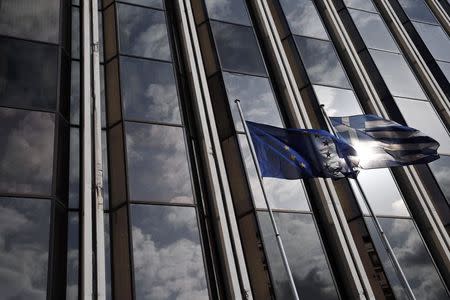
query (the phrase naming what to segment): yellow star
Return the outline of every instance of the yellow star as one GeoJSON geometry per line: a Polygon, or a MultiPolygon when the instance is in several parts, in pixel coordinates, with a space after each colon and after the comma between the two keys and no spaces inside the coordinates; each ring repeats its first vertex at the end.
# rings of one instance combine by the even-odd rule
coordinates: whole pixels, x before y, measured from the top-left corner
{"type": "Polygon", "coordinates": [[[300,165],[301,168],[305,168],[306,167],[304,163],[302,162],[300,165]]]}
{"type": "Polygon", "coordinates": [[[287,152],[288,151],[290,150],[289,146],[285,145],[284,148],[287,152]]]}
{"type": "Polygon", "coordinates": [[[290,159],[294,161],[296,160],[296,157],[294,155],[290,155],[290,159]]]}

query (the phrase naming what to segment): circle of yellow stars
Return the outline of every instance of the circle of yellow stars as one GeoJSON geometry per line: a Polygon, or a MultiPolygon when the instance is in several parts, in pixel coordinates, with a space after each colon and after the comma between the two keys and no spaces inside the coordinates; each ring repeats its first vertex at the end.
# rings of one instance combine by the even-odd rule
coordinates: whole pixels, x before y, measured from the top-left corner
{"type": "MultiPolygon", "coordinates": [[[[295,155],[291,154],[290,153],[290,158],[292,161],[296,161],[297,160],[295,155]]],[[[290,152],[290,147],[286,145],[285,144],[284,149],[289,152],[290,152]]],[[[307,166],[302,162],[300,164],[299,162],[299,166],[302,168],[304,168],[307,166]]]]}

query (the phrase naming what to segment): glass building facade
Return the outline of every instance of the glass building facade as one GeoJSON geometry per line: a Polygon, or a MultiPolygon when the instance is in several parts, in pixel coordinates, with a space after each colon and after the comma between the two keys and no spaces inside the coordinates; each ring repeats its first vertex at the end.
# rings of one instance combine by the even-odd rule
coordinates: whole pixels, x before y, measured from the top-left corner
{"type": "Polygon", "coordinates": [[[280,127],[327,128],[321,105],[330,117],[373,113],[420,130],[440,142],[439,159],[426,165],[360,171],[358,178],[363,194],[353,179],[334,181],[321,179],[291,180],[264,178],[263,184],[277,224],[300,299],[409,299],[402,279],[373,221],[377,217],[416,299],[450,299],[450,0],[21,0],[0,0],[0,136],[3,143],[0,152],[0,295],[5,299],[294,299],[251,152],[235,102],[239,98],[245,119],[280,127]],[[101,174],[103,205],[98,205],[94,179],[101,174]],[[97,130],[93,114],[99,109],[101,117],[97,130]],[[362,197],[366,197],[376,214],[372,216],[362,197]],[[91,32],[98,22],[99,41],[91,32]],[[95,215],[99,210],[104,217],[104,225],[95,215]],[[96,160],[95,150],[102,152],[102,160],[96,160]],[[96,134],[102,143],[93,143],[96,134]],[[97,95],[94,86],[101,86],[97,95]]]}

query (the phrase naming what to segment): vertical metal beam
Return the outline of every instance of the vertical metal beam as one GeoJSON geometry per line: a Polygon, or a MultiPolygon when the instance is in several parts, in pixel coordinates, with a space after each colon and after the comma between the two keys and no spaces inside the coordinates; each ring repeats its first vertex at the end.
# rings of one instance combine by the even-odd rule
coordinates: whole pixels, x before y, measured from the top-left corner
{"type": "Polygon", "coordinates": [[[82,81],[82,114],[82,121],[81,125],[82,129],[82,169],[80,181],[82,185],[82,191],[81,195],[82,199],[81,224],[82,224],[81,237],[81,291],[82,299],[93,299],[93,259],[92,236],[92,149],[91,98],[91,53],[90,0],[82,0],[81,4],[82,8],[81,29],[82,27],[82,39],[81,43],[82,47],[81,73],[82,81]]]}
{"type": "Polygon", "coordinates": [[[96,253],[96,285],[97,299],[104,300],[106,296],[105,245],[104,222],[103,183],[102,146],[101,115],[101,98],[100,83],[99,34],[98,9],[98,4],[97,0],[91,0],[92,14],[92,75],[93,97],[94,143],[94,159],[95,189],[94,193],[95,201],[95,209],[96,243],[95,247],[96,253]]]}

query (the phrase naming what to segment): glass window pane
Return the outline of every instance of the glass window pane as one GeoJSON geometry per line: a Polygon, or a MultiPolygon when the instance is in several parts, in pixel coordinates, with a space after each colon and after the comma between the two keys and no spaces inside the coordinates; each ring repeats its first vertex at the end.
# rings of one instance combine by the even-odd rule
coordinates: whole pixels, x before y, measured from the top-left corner
{"type": "Polygon", "coordinates": [[[329,116],[346,116],[359,114],[363,113],[358,101],[355,96],[354,92],[351,90],[341,89],[323,86],[314,85],[313,87],[320,104],[324,104],[326,106],[324,108],[329,116]]]}
{"type": "Polygon", "coordinates": [[[430,256],[412,220],[408,219],[379,218],[380,223],[386,234],[395,254],[410,285],[417,299],[431,300],[446,299],[450,298],[447,293],[430,256]]]}
{"type": "Polygon", "coordinates": [[[251,22],[247,12],[247,9],[244,0],[206,0],[205,3],[207,8],[208,14],[211,19],[219,20],[228,22],[233,23],[251,26],[251,22]]]}
{"type": "Polygon", "coordinates": [[[19,107],[31,107],[41,109],[56,110],[57,80],[57,72],[58,54],[56,46],[47,45],[5,38],[0,38],[0,105],[19,107]]]}
{"type": "Polygon", "coordinates": [[[239,99],[245,116],[247,120],[258,122],[280,127],[283,127],[276,101],[269,80],[266,78],[244,75],[240,75],[224,72],[223,76],[233,118],[237,130],[244,131],[240,121],[240,117],[235,103],[235,99],[239,99]]]}
{"type": "Polygon", "coordinates": [[[381,51],[371,50],[371,54],[383,78],[391,93],[395,96],[416,98],[417,99],[427,99],[417,80],[402,55],[398,54],[381,51]]]}
{"type": "Polygon", "coordinates": [[[4,108],[0,108],[0,138],[2,142],[2,147],[0,147],[0,192],[17,193],[50,195],[52,191],[53,157],[55,121],[52,113],[35,112],[4,108]]]}
{"type": "Polygon", "coordinates": [[[22,38],[54,43],[58,43],[59,27],[59,22],[60,0],[35,0],[31,1],[27,0],[2,0],[0,7],[0,34],[22,38]]]}
{"type": "MultiPolygon", "coordinates": [[[[268,200],[272,208],[277,209],[287,209],[307,211],[310,210],[307,198],[306,193],[300,180],[286,180],[275,178],[263,178],[264,184],[267,194],[268,200]]],[[[265,209],[267,208],[256,171],[255,164],[252,158],[251,154],[245,135],[239,133],[239,142],[245,166],[247,171],[248,179],[256,208],[261,208],[265,209]]]]}
{"type": "Polygon", "coordinates": [[[164,9],[163,0],[120,0],[123,2],[145,6],[157,8],[164,9]]]}
{"type": "Polygon", "coordinates": [[[209,299],[202,251],[197,224],[195,209],[187,207],[170,207],[147,205],[131,205],[131,219],[133,247],[133,253],[136,299],[209,299]]]}
{"type": "Polygon", "coordinates": [[[380,15],[361,11],[357,10],[349,9],[350,14],[355,24],[365,43],[368,48],[372,48],[392,51],[395,52],[399,52],[398,48],[393,39],[382,19],[380,15]]]}
{"type": "Polygon", "coordinates": [[[80,63],[77,61],[72,61],[71,66],[71,85],[70,108],[70,123],[73,125],[80,125],[80,63]]]}
{"type": "MultiPolygon", "coordinates": [[[[407,209],[402,196],[389,170],[387,169],[374,169],[370,170],[361,170],[358,176],[358,180],[360,183],[368,200],[376,215],[395,216],[409,216],[409,213],[407,209]]],[[[370,214],[359,192],[359,190],[353,180],[350,180],[360,205],[364,214],[370,214]]]]}
{"type": "Polygon", "coordinates": [[[450,61],[450,40],[447,34],[443,30],[440,26],[431,25],[417,22],[412,22],[414,26],[418,32],[420,36],[435,59],[440,60],[450,61]]]}
{"type": "MultiPolygon", "coordinates": [[[[338,293],[334,284],[330,269],[328,264],[312,216],[308,214],[282,213],[275,213],[275,217],[280,233],[298,292],[302,299],[309,300],[314,300],[319,299],[323,300],[334,299],[339,299],[338,293]]],[[[292,299],[291,291],[288,287],[288,279],[283,266],[280,253],[275,238],[273,229],[267,212],[258,212],[258,218],[260,223],[264,244],[268,258],[270,271],[271,271],[275,292],[277,299],[292,299]]]]}
{"type": "Polygon", "coordinates": [[[280,2],[292,33],[298,35],[314,37],[328,40],[328,36],[322,23],[316,8],[311,0],[281,0],[280,2]]]}
{"type": "Polygon", "coordinates": [[[104,208],[105,210],[109,209],[109,183],[108,162],[107,141],[107,137],[106,130],[102,130],[102,154],[103,174],[103,190],[104,204],[104,208]]]}
{"type": "Polygon", "coordinates": [[[433,162],[429,163],[429,166],[444,195],[446,198],[448,203],[450,204],[450,156],[441,155],[439,159],[433,162]]]}
{"type": "Polygon", "coordinates": [[[76,59],[80,59],[80,40],[81,36],[80,19],[80,15],[79,8],[77,7],[72,7],[72,24],[71,29],[72,27],[71,38],[72,36],[71,43],[71,57],[76,59]]]}
{"type": "Polygon", "coordinates": [[[376,13],[377,11],[373,4],[371,0],[344,0],[345,5],[352,8],[360,9],[368,11],[374,12],[376,13]]]}
{"type": "Polygon", "coordinates": [[[425,0],[399,0],[400,5],[401,5],[409,18],[413,20],[421,21],[431,23],[439,24],[438,22],[424,1],[425,0]]]}
{"type": "Polygon", "coordinates": [[[126,136],[128,168],[128,181],[129,193],[131,200],[163,202],[178,203],[193,203],[193,199],[188,161],[184,140],[183,129],[178,127],[174,127],[157,125],[151,125],[127,122],[126,125],[126,136]]]}
{"type": "Polygon", "coordinates": [[[121,74],[122,102],[123,103],[124,115],[126,119],[146,121],[156,121],[181,124],[177,89],[172,64],[132,58],[121,57],[121,74]]]}
{"type": "Polygon", "coordinates": [[[223,69],[231,71],[262,75],[266,75],[266,72],[262,57],[252,28],[243,26],[228,24],[217,22],[211,22],[211,26],[217,48],[218,53],[223,69]]]}
{"type": "Polygon", "coordinates": [[[118,10],[120,49],[121,53],[131,55],[164,60],[171,60],[171,55],[164,12],[140,7],[118,4],[118,10]]]}
{"type": "Polygon", "coordinates": [[[79,201],[80,183],[79,179],[80,173],[80,143],[79,128],[70,128],[70,145],[69,176],[69,208],[79,208],[79,201]]]}
{"type": "Polygon", "coordinates": [[[69,218],[68,223],[67,265],[67,275],[66,300],[78,300],[78,291],[79,258],[79,221],[78,212],[69,212],[68,217],[69,218]]]}
{"type": "Polygon", "coordinates": [[[46,299],[47,289],[47,281],[50,228],[51,202],[48,200],[36,199],[0,198],[0,247],[0,267],[2,271],[2,280],[0,280],[0,287],[3,299],[46,299]]]}
{"type": "Polygon", "coordinates": [[[295,42],[299,50],[301,58],[312,83],[329,85],[347,88],[350,88],[350,85],[331,42],[296,36],[294,36],[295,42]]]}
{"type": "Polygon", "coordinates": [[[449,82],[450,82],[450,63],[442,62],[437,62],[441,69],[444,74],[449,82]]]}
{"type": "Polygon", "coordinates": [[[421,131],[437,140],[440,144],[438,151],[439,153],[450,154],[450,137],[439,117],[429,102],[398,98],[394,98],[400,110],[408,125],[421,131]]]}

